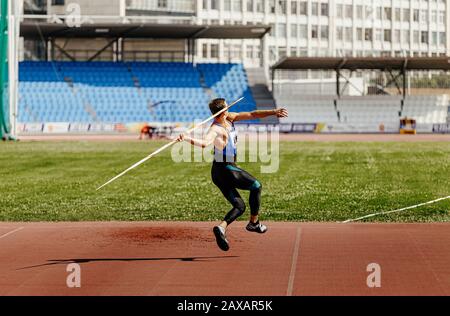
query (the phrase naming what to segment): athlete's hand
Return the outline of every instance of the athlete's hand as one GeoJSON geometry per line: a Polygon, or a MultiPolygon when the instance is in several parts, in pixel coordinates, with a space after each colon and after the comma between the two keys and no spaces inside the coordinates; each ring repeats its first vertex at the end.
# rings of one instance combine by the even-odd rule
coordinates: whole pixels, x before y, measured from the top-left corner
{"type": "Polygon", "coordinates": [[[185,135],[184,134],[180,134],[176,140],[177,142],[181,142],[185,139],[185,135]]]}
{"type": "Polygon", "coordinates": [[[276,109],[275,111],[275,115],[279,118],[284,118],[288,117],[288,111],[284,108],[279,108],[281,109],[276,109]]]}

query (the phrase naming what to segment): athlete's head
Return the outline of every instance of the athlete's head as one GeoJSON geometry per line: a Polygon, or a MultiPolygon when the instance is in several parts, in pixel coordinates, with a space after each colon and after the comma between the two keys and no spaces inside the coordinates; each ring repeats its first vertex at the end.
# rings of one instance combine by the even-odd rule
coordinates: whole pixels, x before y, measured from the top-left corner
{"type": "MultiPolygon", "coordinates": [[[[227,107],[227,104],[224,98],[218,98],[213,100],[209,103],[209,106],[210,110],[213,115],[227,107]]],[[[220,115],[222,115],[226,113],[228,111],[225,111],[225,112],[220,115]]]]}

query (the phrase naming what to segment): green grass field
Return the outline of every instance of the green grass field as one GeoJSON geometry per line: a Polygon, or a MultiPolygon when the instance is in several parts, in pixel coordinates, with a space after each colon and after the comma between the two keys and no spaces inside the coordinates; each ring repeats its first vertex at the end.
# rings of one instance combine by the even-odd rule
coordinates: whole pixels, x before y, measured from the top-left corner
{"type": "MultiPolygon", "coordinates": [[[[159,142],[20,142],[0,144],[0,221],[32,221],[177,220],[205,221],[222,219],[230,207],[210,179],[210,165],[206,163],[174,163],[170,157],[170,149],[100,191],[94,191],[101,184],[163,144],[159,142]]],[[[450,195],[450,143],[337,143],[281,142],[280,172],[273,174],[261,174],[258,162],[240,164],[263,183],[262,217],[265,220],[309,221],[339,221],[381,211],[386,211],[411,205],[450,195]]],[[[397,214],[375,217],[371,221],[432,222],[450,221],[449,200],[397,214]]],[[[246,200],[248,193],[242,192],[246,200]]]]}

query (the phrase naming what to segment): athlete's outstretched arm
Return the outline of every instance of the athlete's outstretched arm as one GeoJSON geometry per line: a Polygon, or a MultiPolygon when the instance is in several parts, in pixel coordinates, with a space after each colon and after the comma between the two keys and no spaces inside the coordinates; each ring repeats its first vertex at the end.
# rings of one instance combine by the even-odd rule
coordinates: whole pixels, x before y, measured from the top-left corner
{"type": "Polygon", "coordinates": [[[214,143],[215,137],[216,139],[217,133],[212,129],[214,128],[210,128],[208,132],[204,138],[202,139],[198,139],[190,137],[184,134],[180,134],[177,139],[178,142],[185,141],[190,142],[192,145],[200,147],[205,148],[214,143]]]}
{"type": "Polygon", "coordinates": [[[269,116],[276,116],[280,118],[288,117],[288,112],[287,110],[283,108],[278,108],[280,109],[268,110],[258,110],[250,112],[249,112],[231,113],[233,112],[228,113],[228,118],[232,121],[250,120],[268,117],[269,116]]]}

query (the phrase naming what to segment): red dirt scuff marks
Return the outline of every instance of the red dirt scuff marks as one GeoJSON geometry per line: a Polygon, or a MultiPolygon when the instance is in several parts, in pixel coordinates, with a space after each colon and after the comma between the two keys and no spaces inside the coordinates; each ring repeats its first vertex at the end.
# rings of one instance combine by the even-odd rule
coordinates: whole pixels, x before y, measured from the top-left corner
{"type": "Polygon", "coordinates": [[[141,228],[124,228],[116,229],[108,234],[115,239],[123,240],[135,243],[144,244],[156,242],[173,241],[199,241],[204,242],[213,241],[213,237],[211,233],[203,229],[193,228],[171,227],[145,227],[141,228]]]}

